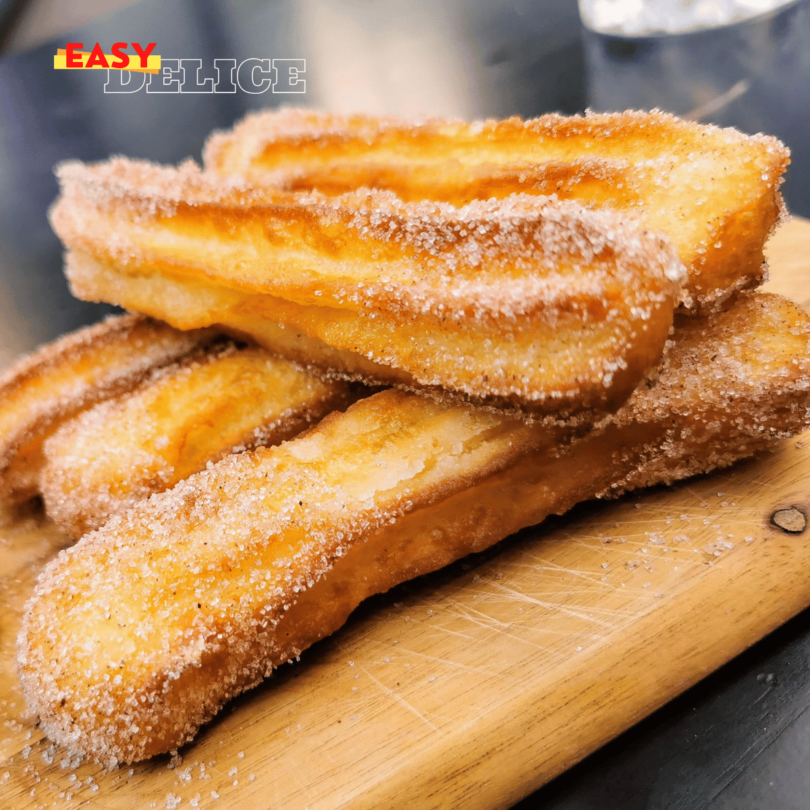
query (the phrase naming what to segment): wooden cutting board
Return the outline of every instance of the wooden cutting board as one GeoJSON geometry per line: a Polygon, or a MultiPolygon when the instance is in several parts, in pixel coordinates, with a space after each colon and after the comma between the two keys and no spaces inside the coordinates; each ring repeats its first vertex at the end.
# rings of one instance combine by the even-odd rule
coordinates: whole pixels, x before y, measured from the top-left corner
{"type": "MultiPolygon", "coordinates": [[[[348,626],[236,702],[173,761],[167,757],[108,773],[93,764],[71,762],[25,718],[13,668],[13,648],[19,616],[37,572],[65,541],[35,513],[0,528],[0,805],[9,808],[68,807],[371,808],[506,808],[690,686],[810,604],[810,533],[804,527],[810,511],[810,432],[769,455],[671,488],[638,493],[617,502],[590,504],[512,538],[487,553],[373,599],[355,614],[348,626]]],[[[810,222],[795,221],[782,228],[770,247],[773,277],[769,288],[810,304],[810,222]]]]}

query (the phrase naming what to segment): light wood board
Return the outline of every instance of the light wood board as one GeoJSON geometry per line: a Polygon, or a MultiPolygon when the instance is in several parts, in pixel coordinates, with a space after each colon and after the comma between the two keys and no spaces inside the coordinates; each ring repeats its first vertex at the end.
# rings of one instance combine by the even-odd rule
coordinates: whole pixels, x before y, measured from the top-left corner
{"type": "MultiPolygon", "coordinates": [[[[810,433],[769,455],[675,487],[634,494],[617,502],[590,504],[508,540],[490,552],[404,586],[361,607],[348,626],[233,704],[172,762],[168,757],[108,773],[91,763],[69,763],[24,715],[13,669],[14,638],[22,606],[42,565],[65,541],[34,516],[0,530],[0,804],[5,808],[70,807],[119,808],[143,807],[334,808],[506,808],[699,680],[810,604],[810,533],[788,534],[769,522],[775,509],[793,506],[807,514],[810,507],[810,433]]],[[[810,304],[810,223],[795,221],[782,228],[771,244],[772,289],[810,304]]]]}

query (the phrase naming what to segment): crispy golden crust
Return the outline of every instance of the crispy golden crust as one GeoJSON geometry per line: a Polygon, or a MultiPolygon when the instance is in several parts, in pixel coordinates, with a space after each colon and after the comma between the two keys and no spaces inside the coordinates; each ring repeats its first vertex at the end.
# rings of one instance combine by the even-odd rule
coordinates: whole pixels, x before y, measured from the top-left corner
{"type": "Polygon", "coordinates": [[[446,406],[393,389],[360,401],[343,414],[332,414],[305,436],[277,447],[231,456],[113,520],[62,554],[45,570],[28,608],[18,644],[18,664],[26,700],[51,738],[107,762],[137,760],[181,745],[229,699],[269,675],[273,668],[340,626],[361,599],[488,546],[508,534],[586,498],[644,484],[668,482],[742,458],[810,425],[810,318],[784,299],[756,294],[715,318],[682,326],[656,384],[642,388],[608,424],[569,444],[566,427],[537,425],[463,406],[446,406]]]}
{"type": "MultiPolygon", "coordinates": [[[[75,257],[67,268],[73,291],[83,298],[111,300],[131,308],[156,313],[181,326],[253,320],[278,324],[334,351],[343,362],[338,371],[362,374],[377,383],[449,390],[455,397],[542,414],[572,414],[615,410],[660,357],[669,330],[683,269],[668,244],[611,212],[588,211],[578,204],[525,195],[455,207],[441,202],[404,203],[389,192],[358,191],[331,198],[250,187],[202,174],[192,163],[174,169],[119,159],[94,166],[67,163],[58,170],[63,193],[52,211],[52,225],[75,257]],[[93,260],[120,279],[102,289],[86,271],[93,260]],[[130,282],[154,288],[156,301],[133,300],[128,294],[130,282]],[[212,304],[191,308],[185,290],[204,289],[212,304]],[[160,298],[161,285],[173,285],[181,304],[160,298]],[[76,256],[84,257],[84,271],[76,272],[76,256]]],[[[311,358],[313,365],[325,360],[323,352],[311,358]]]]}
{"type": "Polygon", "coordinates": [[[120,513],[152,494],[166,489],[231,452],[278,444],[291,438],[335,409],[343,409],[362,393],[344,383],[321,380],[285,360],[270,356],[262,348],[238,348],[232,343],[207,347],[153,374],[130,393],[99,404],[64,424],[45,444],[45,461],[40,480],[47,514],[70,536],[77,537],[106,523],[111,515],[120,513]]]}
{"type": "Polygon", "coordinates": [[[546,194],[628,212],[650,229],[668,236],[689,272],[684,290],[689,308],[716,308],[735,291],[759,285],[764,271],[763,246],[783,209],[779,188],[790,153],[777,139],[683,121],[669,114],[633,112],[566,117],[553,114],[526,121],[516,118],[469,123],[437,119],[418,120],[332,115],[307,110],[285,109],[251,114],[229,131],[212,134],[203,153],[206,168],[226,176],[237,176],[291,190],[338,194],[362,186],[393,191],[405,200],[436,200],[461,205],[475,199],[503,198],[516,192],[546,194]]]}
{"type": "Polygon", "coordinates": [[[138,314],[110,318],[101,323],[74,332],[21,359],[0,378],[0,500],[20,500],[37,495],[39,475],[43,461],[42,442],[65,420],[91,405],[132,388],[149,372],[178,358],[213,336],[207,332],[182,332],[138,314]]]}

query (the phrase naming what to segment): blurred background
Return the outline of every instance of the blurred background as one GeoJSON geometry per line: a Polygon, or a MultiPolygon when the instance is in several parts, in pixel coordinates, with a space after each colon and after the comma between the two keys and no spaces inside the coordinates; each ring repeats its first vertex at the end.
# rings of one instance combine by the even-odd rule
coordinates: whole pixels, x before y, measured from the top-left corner
{"type": "MultiPolygon", "coordinates": [[[[552,111],[570,113],[658,107],[698,121],[777,134],[794,152],[784,191],[790,211],[810,218],[810,0],[579,0],[464,0],[0,0],[0,368],[37,344],[99,317],[107,309],[72,300],[61,273],[61,249],[47,222],[46,212],[57,191],[51,167],[67,157],[94,161],[116,153],[166,162],[198,157],[210,130],[227,127],[250,110],[289,102],[337,111],[477,117],[533,116],[552,111]],[[101,43],[106,53],[117,41],[156,42],[161,57],[202,59],[204,75],[211,75],[214,58],[306,58],[306,94],[105,94],[106,71],[53,70],[53,55],[68,42],[101,43]]],[[[810,751],[810,721],[799,722],[809,702],[810,616],[803,616],[519,806],[580,810],[595,808],[805,808],[810,789],[806,757],[810,751]],[[757,713],[757,671],[795,672],[798,687],[780,703],[778,718],[757,713]]]]}

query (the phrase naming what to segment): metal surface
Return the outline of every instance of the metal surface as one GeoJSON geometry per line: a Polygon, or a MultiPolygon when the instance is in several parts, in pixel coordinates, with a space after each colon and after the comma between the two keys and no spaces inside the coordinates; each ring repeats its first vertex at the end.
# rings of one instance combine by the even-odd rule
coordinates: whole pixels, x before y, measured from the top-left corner
{"type": "MultiPolygon", "coordinates": [[[[104,72],[53,71],[52,56],[64,40],[25,54],[0,60],[0,341],[0,364],[46,340],[98,317],[105,309],[72,300],[62,277],[60,248],[44,216],[56,192],[52,164],[65,158],[101,159],[115,152],[167,162],[196,157],[209,130],[229,125],[250,108],[291,101],[337,110],[495,116],[583,110],[587,94],[585,64],[576,2],[453,2],[449,0],[405,2],[295,2],[144,0],[65,38],[80,42],[155,41],[162,56],[201,59],[210,66],[215,58],[307,58],[307,96],[103,94],[104,72]]],[[[804,763],[810,754],[810,678],[810,617],[804,615],[518,806],[575,810],[587,808],[805,808],[809,782],[804,763]]],[[[788,128],[779,132],[796,153],[788,199],[792,209],[810,215],[810,147],[805,132],[788,128]]],[[[799,121],[803,89],[788,75],[780,82],[781,104],[790,105],[790,92],[795,92],[795,119],[799,121]]]]}
{"type": "Polygon", "coordinates": [[[794,157],[782,191],[795,213],[810,217],[810,144],[806,138],[810,128],[810,0],[798,0],[786,6],[743,22],[692,33],[659,36],[625,37],[602,34],[584,29],[588,104],[595,110],[610,110],[662,108],[694,120],[738,128],[749,133],[768,131],[792,147],[794,157]]]}

